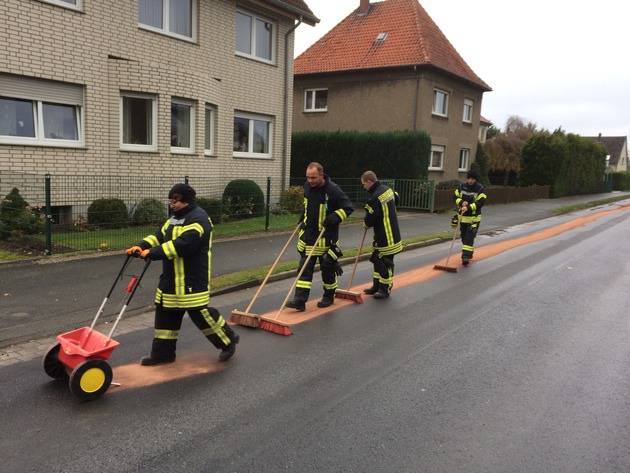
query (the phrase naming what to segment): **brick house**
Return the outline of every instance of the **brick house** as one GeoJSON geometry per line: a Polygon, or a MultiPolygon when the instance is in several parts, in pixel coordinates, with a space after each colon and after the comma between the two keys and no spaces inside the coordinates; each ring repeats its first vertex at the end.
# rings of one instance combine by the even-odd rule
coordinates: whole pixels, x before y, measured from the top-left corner
{"type": "Polygon", "coordinates": [[[294,29],[302,23],[313,26],[319,21],[303,0],[165,0],[157,2],[146,0],[2,0],[0,8],[0,171],[17,173],[125,176],[209,176],[225,184],[236,177],[259,178],[261,187],[269,175],[277,193],[287,180],[290,146],[292,95],[284,92],[292,88],[294,29]]]}
{"type": "Polygon", "coordinates": [[[420,130],[428,132],[433,142],[429,178],[436,181],[465,178],[465,173],[474,159],[480,134],[480,114],[483,93],[492,89],[474,73],[449,42],[417,0],[388,0],[371,3],[367,0],[356,0],[359,7],[295,60],[293,99],[293,131],[316,130],[348,130],[369,131],[420,130]]]}

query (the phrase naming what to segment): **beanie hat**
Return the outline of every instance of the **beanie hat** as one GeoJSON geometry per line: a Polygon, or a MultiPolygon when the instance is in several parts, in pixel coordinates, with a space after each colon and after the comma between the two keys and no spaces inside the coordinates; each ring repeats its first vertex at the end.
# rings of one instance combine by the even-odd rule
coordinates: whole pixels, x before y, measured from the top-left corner
{"type": "Polygon", "coordinates": [[[467,178],[471,178],[477,180],[478,180],[478,175],[477,171],[473,170],[469,170],[467,174],[467,178]]]}
{"type": "Polygon", "coordinates": [[[194,202],[196,195],[196,191],[192,187],[187,184],[180,183],[173,186],[168,195],[168,199],[174,199],[182,202],[189,203],[194,202]]]}

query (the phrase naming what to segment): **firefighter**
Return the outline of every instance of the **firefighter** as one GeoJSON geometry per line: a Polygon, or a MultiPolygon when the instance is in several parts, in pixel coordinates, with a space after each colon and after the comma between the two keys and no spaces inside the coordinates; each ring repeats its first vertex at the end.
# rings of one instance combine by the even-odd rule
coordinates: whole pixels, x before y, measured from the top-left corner
{"type": "Polygon", "coordinates": [[[188,184],[176,184],[168,194],[169,206],[173,213],[160,229],[126,251],[130,255],[152,260],[162,260],[162,270],[155,298],[155,332],[150,355],[141,358],[141,365],[148,366],[174,362],[176,357],[176,346],[184,314],[188,312],[190,318],[212,344],[221,351],[219,361],[225,361],[234,355],[240,337],[226,322],[217,309],[208,305],[210,296],[209,285],[213,226],[211,220],[205,211],[196,204],[196,191],[188,184]]]}
{"type": "Polygon", "coordinates": [[[324,292],[322,298],[316,305],[321,308],[328,307],[334,303],[337,286],[337,277],[344,273],[337,260],[343,255],[338,245],[339,224],[345,220],[354,211],[352,203],[344,192],[325,175],[322,165],[313,161],[307,166],[306,177],[307,181],[304,185],[304,208],[299,221],[301,225],[297,246],[300,255],[299,270],[303,267],[309,253],[322,229],[326,229],[322,238],[314,249],[313,254],[297,283],[293,300],[287,302],[286,307],[304,311],[311,291],[314,267],[319,258],[324,292]]]}
{"type": "Polygon", "coordinates": [[[379,182],[376,175],[373,171],[365,171],[361,178],[362,184],[371,196],[365,207],[366,213],[364,219],[364,228],[373,228],[373,251],[370,260],[373,264],[374,269],[372,286],[363,290],[364,293],[374,295],[374,299],[384,299],[389,297],[393,285],[394,265],[394,255],[402,251],[402,243],[396,210],[399,199],[398,194],[388,187],[379,182]]]}
{"type": "Polygon", "coordinates": [[[481,218],[481,210],[486,200],[485,188],[478,180],[478,174],[474,169],[467,172],[467,180],[459,185],[454,194],[454,201],[461,219],[460,226],[460,230],[462,245],[462,265],[467,266],[473,257],[474,249],[474,241],[478,231],[481,218]]]}

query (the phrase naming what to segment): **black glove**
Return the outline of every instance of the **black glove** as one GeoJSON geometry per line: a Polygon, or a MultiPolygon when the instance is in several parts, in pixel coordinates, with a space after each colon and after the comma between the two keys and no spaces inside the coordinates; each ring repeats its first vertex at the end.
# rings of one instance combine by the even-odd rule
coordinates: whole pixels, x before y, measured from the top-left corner
{"type": "Polygon", "coordinates": [[[458,214],[455,214],[452,218],[451,222],[451,226],[452,228],[456,228],[458,224],[459,219],[458,214]]]}
{"type": "Polygon", "coordinates": [[[323,222],[323,226],[328,229],[338,224],[339,223],[335,213],[331,213],[333,214],[328,215],[323,222]]]}
{"type": "Polygon", "coordinates": [[[343,274],[343,270],[338,261],[339,258],[343,256],[343,254],[339,248],[335,245],[332,245],[329,249],[327,253],[321,257],[321,262],[320,266],[322,271],[333,272],[336,276],[340,276],[343,274]]]}

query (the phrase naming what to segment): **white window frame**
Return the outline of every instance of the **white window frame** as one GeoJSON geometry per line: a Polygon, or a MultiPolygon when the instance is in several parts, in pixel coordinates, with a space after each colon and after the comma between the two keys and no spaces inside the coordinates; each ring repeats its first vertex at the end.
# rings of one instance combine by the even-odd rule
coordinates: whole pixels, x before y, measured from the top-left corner
{"type": "Polygon", "coordinates": [[[326,106],[322,108],[318,108],[316,105],[318,92],[324,91],[328,92],[328,88],[317,88],[313,89],[306,89],[304,96],[304,112],[326,112],[327,110],[328,94],[326,94],[326,106]],[[311,106],[308,105],[310,99],[311,106]]]}
{"type": "Polygon", "coordinates": [[[158,27],[140,22],[140,0],[138,0],[138,26],[139,28],[155,32],[190,42],[196,42],[197,34],[197,22],[198,0],[189,0],[191,12],[190,36],[185,35],[175,32],[169,30],[170,24],[170,4],[171,0],[162,0],[162,27],[158,27]]]}
{"type": "Polygon", "coordinates": [[[462,120],[466,123],[472,123],[473,113],[474,102],[470,99],[464,99],[463,114],[462,120]]]}
{"type": "Polygon", "coordinates": [[[171,153],[178,154],[193,154],[195,150],[195,103],[190,100],[175,98],[171,98],[171,127],[170,131],[171,143],[171,153]],[[189,108],[189,146],[174,146],[172,143],[172,132],[173,134],[172,124],[174,118],[172,108],[173,105],[177,105],[184,106],[189,108]]]}
{"type": "Polygon", "coordinates": [[[441,89],[434,88],[432,113],[439,116],[446,117],[448,116],[449,97],[449,93],[441,89]]]}
{"type": "MultiPolygon", "coordinates": [[[[264,153],[260,153],[251,151],[242,151],[234,150],[236,143],[233,147],[233,157],[238,158],[249,158],[270,159],[272,156],[273,143],[274,125],[273,117],[262,115],[238,111],[234,111],[234,122],[237,118],[249,120],[247,144],[248,149],[252,149],[252,145],[254,138],[254,121],[263,122],[267,123],[268,142],[267,147],[268,152],[264,153]]],[[[234,138],[236,142],[236,136],[234,138]]]]}
{"type": "Polygon", "coordinates": [[[157,96],[148,94],[128,92],[121,92],[120,99],[120,115],[119,119],[120,123],[120,149],[125,151],[148,152],[155,152],[158,150],[157,143],[157,109],[158,107],[157,96]],[[151,102],[151,129],[150,131],[151,143],[147,144],[142,144],[124,143],[124,129],[125,125],[124,114],[124,97],[143,99],[151,102]]]}
{"type": "Polygon", "coordinates": [[[461,148],[460,150],[459,161],[459,165],[458,170],[461,171],[467,171],[468,169],[470,158],[470,149],[465,148],[461,148]]]}
{"type": "Polygon", "coordinates": [[[431,171],[442,171],[444,168],[445,146],[439,145],[431,145],[431,155],[428,170],[431,171]],[[438,167],[433,165],[434,159],[433,159],[436,153],[439,155],[440,162],[438,167]]]}
{"type": "Polygon", "coordinates": [[[235,54],[241,56],[270,64],[275,64],[276,58],[276,40],[278,28],[277,23],[269,19],[245,10],[236,9],[235,23],[235,54]],[[256,55],[257,45],[256,30],[259,21],[272,26],[272,33],[271,31],[269,58],[256,55]],[[238,15],[240,14],[251,18],[250,33],[249,31],[250,39],[250,52],[239,50],[239,38],[238,15]]]}
{"type": "Polygon", "coordinates": [[[79,11],[83,11],[83,0],[40,0],[41,2],[57,5],[62,7],[79,11]]]}
{"type": "Polygon", "coordinates": [[[215,155],[215,141],[216,111],[216,107],[210,104],[206,104],[205,109],[204,148],[204,155],[215,155]]]}
{"type": "MultiPolygon", "coordinates": [[[[76,148],[83,147],[85,138],[84,107],[84,87],[79,85],[42,80],[29,77],[0,74],[0,97],[8,101],[19,101],[30,104],[32,131],[33,136],[19,136],[15,134],[0,134],[0,143],[7,144],[47,146],[53,147],[76,148]],[[50,126],[54,126],[55,122],[45,121],[55,116],[44,112],[45,106],[60,106],[73,108],[73,119],[72,123],[77,139],[63,139],[46,137],[46,131],[50,131],[50,126]]],[[[10,116],[11,109],[0,110],[0,119],[10,124],[11,117],[17,120],[13,124],[17,127],[22,120],[10,116]]],[[[67,128],[65,122],[62,127],[67,128]]]]}

